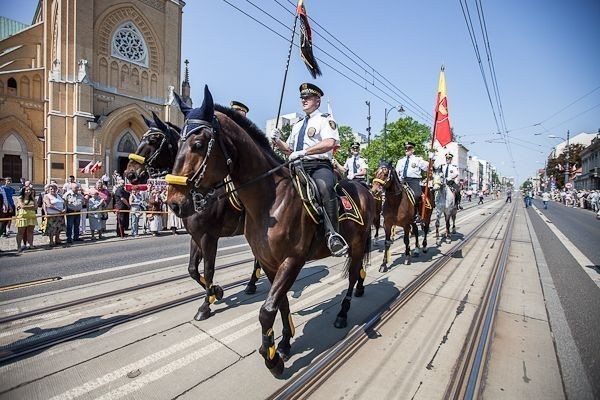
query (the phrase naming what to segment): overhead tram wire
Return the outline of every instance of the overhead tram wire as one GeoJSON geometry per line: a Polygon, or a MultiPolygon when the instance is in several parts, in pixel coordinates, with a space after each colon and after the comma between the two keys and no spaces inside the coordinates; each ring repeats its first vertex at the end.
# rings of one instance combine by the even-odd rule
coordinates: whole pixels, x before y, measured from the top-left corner
{"type": "MultiPolygon", "coordinates": [[[[316,57],[320,62],[329,67],[360,87],[364,89],[378,98],[387,105],[393,106],[403,102],[376,85],[371,85],[376,89],[382,93],[385,96],[389,97],[394,103],[390,103],[352,78],[321,58],[316,57]]],[[[237,6],[226,0],[222,0],[226,3],[277,35],[289,42],[289,40],[275,30],[237,6]]],[[[313,46],[326,55],[361,79],[363,79],[361,75],[326,51],[317,46],[313,46]]],[[[246,1],[261,12],[281,25],[287,30],[291,32],[291,29],[272,15],[251,1],[247,0],[246,1]]],[[[405,106],[405,108],[413,113],[418,120],[427,123],[427,120],[409,106],[405,106]]],[[[295,48],[299,46],[294,43],[295,48]]],[[[389,87],[385,87],[389,90],[389,87]]]]}
{"type": "MultiPolygon", "coordinates": [[[[343,55],[363,70],[367,74],[371,75],[375,80],[384,85],[389,89],[387,85],[374,75],[379,76],[396,90],[398,92],[392,91],[403,100],[402,103],[406,107],[407,103],[420,111],[417,111],[427,120],[433,121],[433,116],[392,82],[373,67],[366,61],[320,24],[314,18],[309,17],[310,21],[321,29],[353,55],[354,59],[324,36],[317,30],[312,31],[332,46],[343,55]],[[363,62],[367,68],[357,63],[355,58],[363,62]]],[[[278,0],[273,0],[284,9],[291,14],[295,14],[286,7],[278,0]]],[[[289,0],[287,0],[289,4],[295,7],[294,3],[289,0]]]]}
{"type": "MultiPolygon", "coordinates": [[[[384,103],[390,106],[396,105],[389,102],[377,94],[373,92],[367,88],[363,87],[360,83],[351,78],[328,63],[317,57],[317,61],[318,60],[347,79],[368,92],[379,99],[384,103]]],[[[248,17],[257,23],[281,38],[287,42],[289,42],[289,39],[254,17],[238,7],[227,0],[221,0],[248,17]]],[[[295,48],[299,45],[294,44],[295,48]]]]}
{"type": "Polygon", "coordinates": [[[576,118],[600,106],[600,103],[589,108],[582,112],[578,113],[578,114],[563,121],[557,124],[550,128],[550,130],[552,130],[576,118]]]}
{"type": "Polygon", "coordinates": [[[546,122],[552,118],[568,108],[579,101],[588,96],[599,89],[600,89],[600,85],[589,92],[580,97],[559,110],[551,115],[540,122],[540,124],[546,122]]]}

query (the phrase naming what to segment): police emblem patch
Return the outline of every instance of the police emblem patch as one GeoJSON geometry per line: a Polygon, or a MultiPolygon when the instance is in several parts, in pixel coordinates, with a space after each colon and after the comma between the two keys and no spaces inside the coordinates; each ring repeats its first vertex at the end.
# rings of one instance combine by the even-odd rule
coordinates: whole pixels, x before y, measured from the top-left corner
{"type": "Polygon", "coordinates": [[[307,131],[307,135],[312,138],[315,134],[316,132],[316,128],[314,127],[310,127],[307,131]]]}
{"type": "Polygon", "coordinates": [[[417,164],[416,163],[412,163],[411,166],[411,168],[416,168],[417,166],[417,164]]]}
{"type": "Polygon", "coordinates": [[[335,130],[337,127],[337,125],[335,121],[331,120],[329,120],[329,125],[331,128],[331,129],[335,130]]]}

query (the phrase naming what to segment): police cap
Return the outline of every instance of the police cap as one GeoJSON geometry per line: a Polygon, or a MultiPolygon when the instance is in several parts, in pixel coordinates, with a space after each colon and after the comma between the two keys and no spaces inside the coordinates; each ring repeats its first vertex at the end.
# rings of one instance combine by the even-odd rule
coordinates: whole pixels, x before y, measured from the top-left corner
{"type": "Polygon", "coordinates": [[[321,97],[324,95],[323,91],[318,87],[315,85],[311,83],[302,83],[299,88],[301,98],[302,97],[315,95],[321,97]]]}
{"type": "Polygon", "coordinates": [[[416,147],[415,143],[413,142],[406,142],[405,144],[405,148],[407,148],[412,147],[412,148],[416,147]]]}
{"type": "Polygon", "coordinates": [[[247,106],[240,102],[236,101],[231,101],[230,106],[235,110],[239,110],[244,112],[247,113],[249,112],[249,108],[247,106]]]}

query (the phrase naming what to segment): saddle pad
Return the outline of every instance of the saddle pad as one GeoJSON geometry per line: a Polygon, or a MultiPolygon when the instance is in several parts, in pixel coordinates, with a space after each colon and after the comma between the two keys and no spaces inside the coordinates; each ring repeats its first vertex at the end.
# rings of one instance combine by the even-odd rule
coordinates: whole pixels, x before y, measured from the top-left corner
{"type": "Polygon", "coordinates": [[[237,194],[237,191],[235,191],[235,187],[230,177],[228,175],[224,180],[226,193],[228,194],[228,199],[232,207],[238,211],[242,211],[243,207],[243,206],[237,194]]]}
{"type": "Polygon", "coordinates": [[[319,224],[322,220],[323,216],[322,217],[321,209],[318,205],[315,198],[315,190],[311,184],[307,175],[303,168],[293,168],[293,181],[303,203],[303,205],[308,214],[315,224],[319,224]]]}
{"type": "Polygon", "coordinates": [[[359,209],[354,200],[346,190],[338,184],[335,187],[337,195],[339,199],[339,221],[350,220],[357,223],[362,226],[364,223],[362,216],[359,209]]]}

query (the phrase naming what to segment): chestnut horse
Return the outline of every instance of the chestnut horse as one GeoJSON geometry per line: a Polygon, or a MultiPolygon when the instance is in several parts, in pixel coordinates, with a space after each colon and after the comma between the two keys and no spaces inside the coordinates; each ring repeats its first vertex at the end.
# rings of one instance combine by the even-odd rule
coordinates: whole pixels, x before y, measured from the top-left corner
{"type": "MultiPolygon", "coordinates": [[[[207,293],[204,301],[193,319],[202,320],[209,318],[211,314],[210,304],[216,300],[220,300],[223,295],[223,289],[218,285],[213,285],[217,247],[219,238],[239,235],[243,233],[244,216],[240,206],[236,207],[227,200],[209,203],[203,212],[197,212],[183,220],[184,225],[192,237],[190,241],[190,258],[188,264],[188,271],[191,277],[203,287],[207,293]],[[199,263],[204,258],[204,275],[199,274],[199,263]]],[[[164,122],[153,113],[153,122],[142,116],[149,129],[143,136],[135,153],[129,155],[130,160],[124,175],[130,182],[135,184],[146,183],[148,178],[160,178],[171,172],[175,159],[179,142],[180,129],[175,126],[164,122]]],[[[245,289],[245,294],[252,294],[256,292],[256,283],[260,275],[260,267],[255,260],[253,273],[245,289]]]]}
{"type": "MultiPolygon", "coordinates": [[[[382,211],[384,219],[385,243],[385,251],[382,263],[379,270],[381,272],[387,272],[390,259],[389,249],[392,243],[392,226],[398,226],[402,227],[404,231],[405,255],[405,264],[411,264],[410,239],[411,229],[414,234],[416,246],[414,256],[419,256],[419,240],[418,227],[413,218],[415,206],[409,197],[405,188],[402,184],[394,168],[384,165],[377,170],[373,182],[372,192],[385,191],[385,200],[382,211]]],[[[429,230],[430,221],[434,205],[434,195],[430,192],[428,196],[430,201],[426,206],[425,211],[425,215],[421,222],[421,226],[424,233],[422,252],[427,253],[427,237],[429,230]]]]}
{"type": "MultiPolygon", "coordinates": [[[[207,86],[202,107],[187,113],[173,173],[165,178],[169,184],[168,204],[177,215],[184,217],[193,214],[194,202],[215,196],[214,191],[228,174],[233,180],[246,211],[245,236],[271,283],[271,288],[260,310],[259,318],[262,330],[262,344],[259,351],[272,374],[279,377],[283,372],[285,362],[291,351],[290,341],[294,333],[287,294],[305,263],[310,260],[325,258],[331,254],[326,245],[324,228],[311,219],[292,180],[286,163],[273,151],[267,138],[252,122],[228,108],[214,105],[207,86]],[[278,310],[284,326],[282,338],[276,350],[273,326],[278,310]]],[[[340,232],[349,245],[349,256],[345,268],[348,275],[348,287],[334,325],[338,328],[347,327],[347,316],[355,286],[358,282],[355,297],[364,294],[364,275],[363,262],[367,262],[370,249],[370,226],[375,208],[373,197],[364,185],[343,179],[339,184],[351,196],[345,200],[357,205],[363,223],[358,223],[348,219],[340,221],[340,232]]]]}

